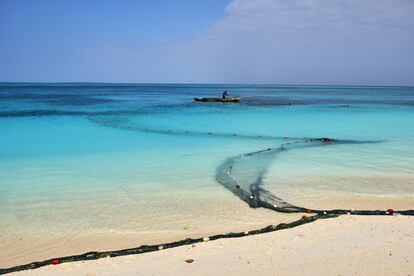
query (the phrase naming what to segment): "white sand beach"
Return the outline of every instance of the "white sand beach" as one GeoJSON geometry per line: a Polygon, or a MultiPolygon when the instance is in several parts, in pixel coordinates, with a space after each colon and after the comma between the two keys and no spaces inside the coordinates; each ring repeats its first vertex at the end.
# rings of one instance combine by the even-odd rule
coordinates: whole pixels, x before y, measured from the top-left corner
{"type": "Polygon", "coordinates": [[[206,242],[192,246],[186,246],[144,254],[96,260],[97,261],[78,262],[44,267],[39,269],[17,273],[12,275],[175,275],[413,275],[414,269],[414,218],[406,216],[360,216],[344,215],[337,218],[321,220],[291,229],[253,236],[231,239],[226,239],[206,242]],[[187,263],[190,258],[193,262],[187,263]]]}

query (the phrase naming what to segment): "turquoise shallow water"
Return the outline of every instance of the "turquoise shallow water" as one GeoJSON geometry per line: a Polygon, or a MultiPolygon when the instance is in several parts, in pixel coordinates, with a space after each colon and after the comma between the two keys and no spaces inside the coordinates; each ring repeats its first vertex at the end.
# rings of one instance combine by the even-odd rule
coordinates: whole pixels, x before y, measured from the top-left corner
{"type": "MultiPolygon", "coordinates": [[[[263,187],[273,194],[293,204],[313,208],[359,208],[374,209],[389,206],[408,209],[414,206],[414,88],[402,87],[277,86],[203,85],[25,84],[0,84],[0,251],[7,252],[3,254],[4,265],[12,263],[11,259],[23,256],[20,260],[32,260],[40,251],[64,253],[63,248],[102,237],[135,234],[143,238],[131,239],[129,244],[202,234],[209,231],[218,232],[264,224],[276,219],[266,212],[251,209],[216,180],[217,168],[229,157],[270,148],[276,148],[292,138],[315,138],[326,137],[359,142],[320,147],[299,148],[286,151],[268,161],[247,159],[237,165],[233,174],[241,184],[249,184],[257,178],[258,172],[263,172],[263,187]],[[245,97],[240,104],[192,103],[193,97],[218,95],[225,88],[233,95],[245,97]],[[18,249],[8,252],[12,246],[18,249]]],[[[90,242],[76,248],[82,252],[91,248],[90,242]]]]}

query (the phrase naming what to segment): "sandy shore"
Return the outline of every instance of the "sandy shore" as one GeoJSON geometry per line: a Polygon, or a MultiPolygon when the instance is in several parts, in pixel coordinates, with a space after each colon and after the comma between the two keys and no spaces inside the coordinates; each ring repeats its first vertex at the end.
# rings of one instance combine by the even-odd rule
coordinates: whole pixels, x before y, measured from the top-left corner
{"type": "Polygon", "coordinates": [[[336,275],[414,275],[414,217],[398,216],[342,216],[334,219],[321,220],[295,228],[254,236],[205,242],[194,246],[187,246],[144,254],[114,258],[109,258],[92,261],[71,263],[45,267],[36,270],[17,273],[13,275],[261,275],[336,275]],[[193,263],[186,263],[187,259],[192,259],[193,263]]]}
{"type": "Polygon", "coordinates": [[[193,219],[187,216],[182,218],[173,215],[171,219],[178,218],[175,224],[169,221],[151,221],[151,227],[146,229],[139,224],[132,224],[138,228],[127,231],[109,231],[103,227],[102,232],[95,228],[88,232],[83,229],[78,230],[71,228],[66,230],[46,228],[42,233],[39,229],[28,227],[26,233],[5,231],[0,226],[0,268],[10,267],[60,256],[66,256],[80,254],[90,251],[105,251],[136,247],[140,245],[166,243],[189,238],[197,238],[230,232],[241,232],[265,227],[272,224],[288,223],[299,219],[303,214],[284,214],[261,208],[253,209],[239,200],[235,200],[240,206],[240,210],[233,210],[233,220],[227,220],[231,215],[228,210],[223,210],[223,217],[211,217],[210,213],[193,219]]]}

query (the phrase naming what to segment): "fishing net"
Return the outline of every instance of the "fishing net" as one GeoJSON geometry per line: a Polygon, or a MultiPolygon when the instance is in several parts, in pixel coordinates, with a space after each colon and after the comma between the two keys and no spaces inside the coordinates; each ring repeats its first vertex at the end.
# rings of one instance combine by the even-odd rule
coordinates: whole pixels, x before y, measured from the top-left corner
{"type": "MultiPolygon", "coordinates": [[[[269,141],[269,145],[274,146],[265,149],[243,154],[228,158],[216,169],[216,181],[228,189],[251,207],[256,208],[260,207],[270,209],[281,212],[309,212],[309,209],[304,206],[296,206],[285,201],[281,198],[269,191],[263,188],[263,179],[272,163],[277,159],[278,155],[288,151],[304,149],[304,148],[321,147],[348,144],[354,144],[359,145],[371,143],[381,143],[381,141],[369,141],[341,140],[329,138],[287,137],[283,136],[251,135],[236,133],[214,132],[216,131],[206,132],[186,130],[162,129],[143,127],[131,120],[131,116],[109,115],[101,115],[97,116],[89,116],[89,120],[102,126],[134,131],[171,135],[198,136],[203,137],[237,139],[262,140],[269,141]]],[[[312,213],[325,214],[344,214],[348,213],[370,215],[377,215],[386,214],[390,212],[379,210],[372,210],[333,209],[335,210],[311,210],[312,213]]],[[[400,211],[401,214],[414,214],[412,210],[400,211]]]]}

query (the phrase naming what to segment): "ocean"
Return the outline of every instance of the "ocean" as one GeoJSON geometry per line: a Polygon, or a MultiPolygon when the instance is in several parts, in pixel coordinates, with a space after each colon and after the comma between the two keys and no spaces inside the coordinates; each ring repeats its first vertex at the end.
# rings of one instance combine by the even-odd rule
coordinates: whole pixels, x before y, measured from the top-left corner
{"type": "Polygon", "coordinates": [[[227,185],[248,190],[255,182],[271,196],[289,205],[315,209],[414,209],[414,87],[258,85],[133,84],[67,83],[57,84],[35,83],[0,83],[0,268],[60,255],[80,253],[93,250],[116,249],[238,230],[248,230],[282,221],[291,221],[295,214],[284,214],[261,208],[252,208],[227,185]],[[194,97],[220,97],[223,90],[242,98],[241,103],[202,103],[193,101],[194,97]],[[321,138],[333,139],[334,143],[302,144],[321,138]],[[229,163],[231,173],[223,169],[229,163]]]}

